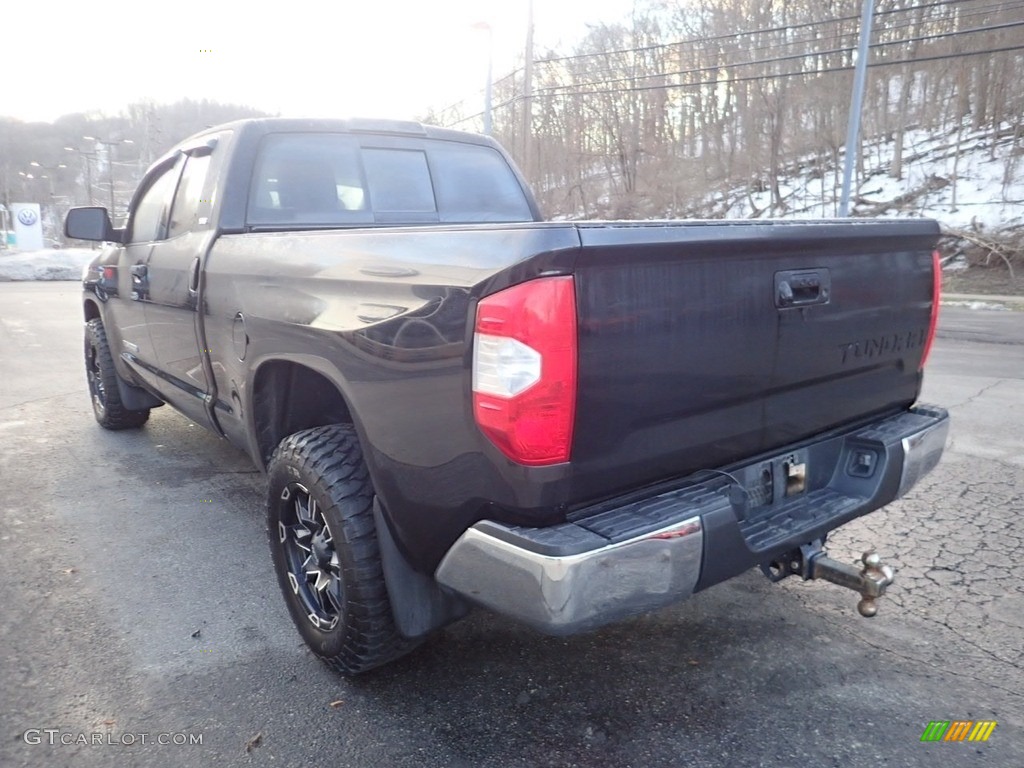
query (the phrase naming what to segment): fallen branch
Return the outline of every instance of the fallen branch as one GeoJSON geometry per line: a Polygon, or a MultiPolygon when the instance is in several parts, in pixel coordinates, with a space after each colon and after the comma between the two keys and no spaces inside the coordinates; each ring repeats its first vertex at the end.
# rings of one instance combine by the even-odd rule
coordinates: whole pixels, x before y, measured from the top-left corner
{"type": "Polygon", "coordinates": [[[999,257],[1006,264],[1011,280],[1015,280],[1015,274],[1012,259],[1019,256],[1018,252],[1006,243],[986,237],[977,232],[947,227],[943,227],[943,236],[948,239],[959,239],[967,242],[985,251],[989,259],[994,255],[999,257]]]}

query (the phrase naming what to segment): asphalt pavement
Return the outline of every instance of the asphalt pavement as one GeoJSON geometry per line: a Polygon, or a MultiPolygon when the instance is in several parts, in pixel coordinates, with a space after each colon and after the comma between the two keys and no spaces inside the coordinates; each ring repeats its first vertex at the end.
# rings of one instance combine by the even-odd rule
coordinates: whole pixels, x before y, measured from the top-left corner
{"type": "Polygon", "coordinates": [[[944,309],[923,398],[950,408],[955,421],[942,465],[904,500],[844,528],[831,539],[832,555],[851,561],[869,544],[897,567],[897,579],[873,620],[858,617],[855,594],[824,583],[769,582],[753,571],[664,611],[574,638],[550,639],[499,617],[479,613],[441,632],[413,655],[353,682],[335,675],[308,652],[290,623],[272,572],[263,524],[263,480],[243,455],[167,408],[156,410],[144,430],[108,433],[93,422],[84,382],[79,294],[74,283],[0,283],[0,762],[0,766],[637,766],[1024,766],[1024,520],[1024,313],[944,309]],[[921,742],[929,721],[996,721],[988,742],[921,742]]]}

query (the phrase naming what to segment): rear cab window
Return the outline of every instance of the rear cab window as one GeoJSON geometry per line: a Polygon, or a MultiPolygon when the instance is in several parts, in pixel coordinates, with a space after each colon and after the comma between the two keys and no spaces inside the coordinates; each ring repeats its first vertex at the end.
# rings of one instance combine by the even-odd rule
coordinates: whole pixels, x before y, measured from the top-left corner
{"type": "Polygon", "coordinates": [[[526,222],[534,218],[523,189],[502,154],[490,147],[442,140],[332,133],[283,133],[266,136],[260,145],[251,182],[247,210],[247,224],[256,229],[387,224],[526,222]]]}

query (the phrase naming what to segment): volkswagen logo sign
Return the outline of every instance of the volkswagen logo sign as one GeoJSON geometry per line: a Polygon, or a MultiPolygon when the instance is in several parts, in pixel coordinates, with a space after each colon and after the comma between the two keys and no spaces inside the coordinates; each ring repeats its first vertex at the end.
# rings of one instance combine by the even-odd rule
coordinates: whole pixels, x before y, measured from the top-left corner
{"type": "Polygon", "coordinates": [[[34,210],[29,208],[22,208],[17,215],[17,218],[20,223],[25,226],[31,226],[37,223],[38,219],[38,216],[34,210]]]}

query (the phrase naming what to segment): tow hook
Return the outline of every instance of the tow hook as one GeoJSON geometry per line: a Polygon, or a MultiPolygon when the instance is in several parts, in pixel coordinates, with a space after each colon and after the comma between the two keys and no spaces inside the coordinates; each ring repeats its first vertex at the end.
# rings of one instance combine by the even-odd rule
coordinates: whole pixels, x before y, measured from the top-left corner
{"type": "Polygon", "coordinates": [[[819,539],[793,551],[788,556],[761,567],[771,581],[779,581],[791,575],[800,575],[804,580],[823,579],[837,585],[858,592],[862,597],[857,606],[858,612],[865,617],[874,617],[878,612],[877,600],[884,595],[887,588],[894,581],[894,570],[891,566],[882,564],[880,556],[873,550],[866,550],[860,559],[851,565],[840,562],[828,556],[819,539]]]}

